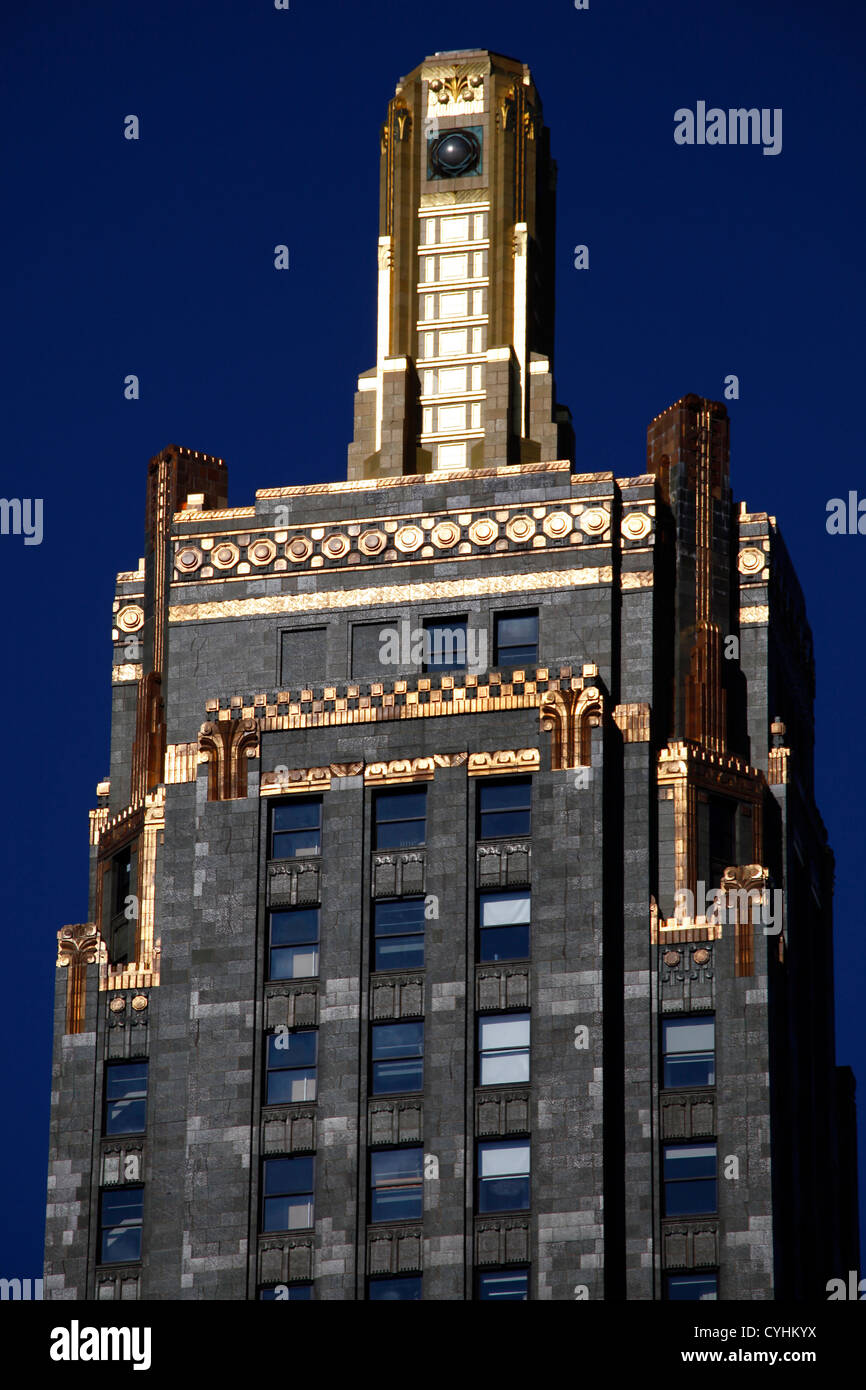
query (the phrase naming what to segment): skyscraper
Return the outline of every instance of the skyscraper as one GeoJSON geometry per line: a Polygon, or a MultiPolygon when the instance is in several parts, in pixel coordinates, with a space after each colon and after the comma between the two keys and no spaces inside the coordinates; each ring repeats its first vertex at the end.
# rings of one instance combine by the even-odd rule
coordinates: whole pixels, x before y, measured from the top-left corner
{"type": "Polygon", "coordinates": [[[651,422],[643,471],[625,459],[621,475],[576,471],[570,413],[557,403],[553,377],[555,169],[538,94],[525,64],[476,50],[434,54],[398,84],[382,129],[377,364],[359,378],[346,482],[262,488],[251,505],[229,509],[224,461],[172,445],[148,465],[144,559],[118,576],[113,622],[111,763],[92,812],[90,920],[60,930],[45,1295],[63,1299],[757,1299],[822,1297],[827,1280],[857,1266],[851,1074],[834,1063],[831,851],[813,798],[814,664],[804,601],[774,516],[733,500],[725,406],[688,394],[651,422]]]}

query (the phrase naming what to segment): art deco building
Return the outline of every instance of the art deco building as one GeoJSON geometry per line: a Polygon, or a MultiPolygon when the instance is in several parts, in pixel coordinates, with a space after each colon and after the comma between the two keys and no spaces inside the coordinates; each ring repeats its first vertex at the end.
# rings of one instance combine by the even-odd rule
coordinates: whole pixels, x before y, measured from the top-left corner
{"type": "Polygon", "coordinates": [[[851,1074],[834,1061],[831,853],[813,795],[814,664],[804,601],[774,515],[733,500],[725,406],[688,394],[650,423],[646,460],[623,458],[621,475],[575,468],[569,412],[557,403],[553,376],[555,171],[537,89],[525,64],[483,50],[434,54],[398,84],[382,130],[377,363],[360,377],[346,482],[262,488],[251,505],[229,508],[223,460],[169,446],[148,465],[144,559],[117,578],[110,766],[92,812],[90,921],[60,929],[45,1288],[51,1299],[775,1299],[815,1297],[857,1263],[851,1074]]]}

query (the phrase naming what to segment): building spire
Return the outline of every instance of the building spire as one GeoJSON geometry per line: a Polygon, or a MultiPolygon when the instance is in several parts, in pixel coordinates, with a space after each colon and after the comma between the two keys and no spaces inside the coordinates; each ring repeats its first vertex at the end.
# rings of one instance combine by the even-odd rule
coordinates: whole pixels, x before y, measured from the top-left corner
{"type": "Polygon", "coordinates": [[[348,476],[354,480],[572,458],[573,442],[569,411],[555,405],[553,376],[555,192],[556,173],[538,94],[526,65],[482,49],[432,55],[397,85],[381,133],[380,232],[378,244],[377,361],[359,380],[348,476]]]}

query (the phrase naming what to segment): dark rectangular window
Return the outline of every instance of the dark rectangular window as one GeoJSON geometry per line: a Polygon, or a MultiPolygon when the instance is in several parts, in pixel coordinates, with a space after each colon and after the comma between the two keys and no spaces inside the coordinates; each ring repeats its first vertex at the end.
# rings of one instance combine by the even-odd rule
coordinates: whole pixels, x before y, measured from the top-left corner
{"type": "Polygon", "coordinates": [[[528,1209],[530,1204],[530,1142],[528,1138],[478,1142],[477,1148],[477,1165],[478,1213],[483,1214],[528,1209]]]}
{"type": "Polygon", "coordinates": [[[311,1301],[313,1297],[313,1283],[299,1283],[295,1284],[284,1284],[260,1288],[259,1301],[311,1301]]]}
{"type": "Polygon", "coordinates": [[[718,1297],[718,1274],[714,1272],[702,1272],[685,1274],[668,1275],[666,1281],[666,1298],[672,1301],[716,1301],[718,1297]]]}
{"type": "Polygon", "coordinates": [[[476,1291],[478,1300],[487,1301],[527,1301],[529,1297],[529,1268],[525,1266],[519,1267],[515,1266],[499,1270],[483,1270],[476,1275],[476,1291]]]}
{"type": "Polygon", "coordinates": [[[423,1088],[423,1068],[424,1024],[420,1021],[376,1024],[372,1028],[371,1050],[372,1068],[372,1094],[379,1095],[418,1091],[423,1088]]]}
{"type": "Polygon", "coordinates": [[[384,1222],[421,1219],[423,1212],[423,1150],[421,1146],[395,1149],[375,1150],[370,1154],[370,1222],[384,1222]]]}
{"type": "Polygon", "coordinates": [[[283,689],[301,687],[308,684],[324,684],[327,679],[327,629],[323,626],[284,631],[281,636],[281,682],[283,689]]]}
{"type": "Polygon", "coordinates": [[[662,1020],[663,1086],[667,1088],[686,1086],[706,1086],[715,1084],[715,1061],[714,1018],[710,1016],[686,1016],[662,1020]]]}
{"type": "Polygon", "coordinates": [[[286,1029],[267,1035],[267,1069],[266,1104],[273,1104],[311,1101],[316,1099],[317,1034],[315,1029],[290,1031],[286,1029]]]}
{"type": "Polygon", "coordinates": [[[306,1228],[313,1226],[314,1186],[314,1157],[310,1155],[301,1157],[264,1159],[263,1206],[263,1231],[285,1231],[306,1228]]]}
{"type": "Polygon", "coordinates": [[[494,646],[494,664],[498,666],[513,667],[538,662],[538,610],[505,611],[494,616],[495,635],[494,646]]]}
{"type": "Polygon", "coordinates": [[[112,866],[113,874],[113,894],[112,915],[116,915],[124,912],[127,898],[130,894],[132,850],[131,846],[127,846],[114,857],[112,866]]]}
{"type": "Polygon", "coordinates": [[[529,836],[531,832],[531,777],[522,778],[484,780],[479,787],[478,802],[478,838],[483,839],[520,836],[529,836]]]}
{"type": "Polygon", "coordinates": [[[478,1020],[479,1085],[520,1084],[529,1081],[530,1033],[530,1016],[528,1012],[506,1014],[484,1015],[478,1020]]]}
{"type": "Polygon", "coordinates": [[[736,864],[735,834],[735,822],[737,803],[731,798],[711,796],[709,803],[709,885],[714,888],[719,887],[725,868],[736,864]]]}
{"type": "Polygon", "coordinates": [[[465,617],[450,619],[427,619],[424,624],[424,671],[452,671],[465,669],[467,662],[467,621],[465,617]]]}
{"type": "Polygon", "coordinates": [[[273,807],[271,826],[271,859],[281,859],[321,854],[322,798],[299,797],[285,802],[280,802],[273,807]]]}
{"type": "Polygon", "coordinates": [[[374,970],[403,969],[421,969],[424,965],[424,897],[377,900],[374,904],[374,970]]]}
{"type": "Polygon", "coordinates": [[[714,1213],[717,1209],[717,1145],[713,1143],[665,1145],[663,1171],[665,1194],[665,1216],[682,1216],[714,1213]]]}
{"type": "Polygon", "coordinates": [[[410,1275],[386,1278],[373,1278],[368,1281],[368,1292],[367,1296],[369,1301],[422,1301],[422,1277],[410,1275]]]}
{"type": "Polygon", "coordinates": [[[136,1261],[141,1258],[141,1251],[144,1187],[121,1187],[103,1191],[101,1197],[100,1222],[100,1262],[104,1264],[136,1261]]]}
{"type": "Polygon", "coordinates": [[[270,955],[269,978],[273,980],[307,978],[318,974],[319,908],[312,907],[270,912],[270,955]]]}
{"type": "Polygon", "coordinates": [[[374,848],[381,850],[423,845],[426,839],[426,787],[377,792],[374,802],[374,848]]]}
{"type": "Polygon", "coordinates": [[[503,960],[528,958],[530,951],[531,896],[529,888],[524,890],[483,892],[479,894],[479,961],[483,963],[503,960]]]}
{"type": "Polygon", "coordinates": [[[148,1070],[148,1061],[112,1062],[106,1067],[105,1090],[104,1133],[110,1135],[140,1133],[145,1131],[148,1070]]]}
{"type": "Polygon", "coordinates": [[[353,679],[380,680],[393,675],[401,668],[401,662],[394,663],[394,646],[401,647],[400,639],[403,629],[398,619],[390,622],[357,623],[352,626],[351,637],[351,666],[353,679]]]}

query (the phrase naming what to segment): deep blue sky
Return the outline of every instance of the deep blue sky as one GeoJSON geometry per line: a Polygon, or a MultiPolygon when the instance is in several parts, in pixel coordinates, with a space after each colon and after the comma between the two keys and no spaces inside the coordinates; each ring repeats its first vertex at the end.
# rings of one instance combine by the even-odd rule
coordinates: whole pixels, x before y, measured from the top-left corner
{"type": "Polygon", "coordinates": [[[252,503],[255,488],[343,478],[356,374],[373,365],[379,128],[396,80],[433,51],[485,46],[528,61],[539,88],[559,165],[557,377],[560,397],[574,411],[580,469],[641,473],[648,420],[689,390],[720,399],[726,374],[738,374],[742,398],[730,404],[734,488],[754,508],[775,512],[800,575],[816,640],[818,797],[837,857],[836,927],[838,1060],[855,1065],[861,1084],[861,1156],[866,1156],[863,914],[860,878],[864,839],[864,537],[826,534],[826,500],[865,486],[863,446],[864,15],[861,0],[592,1],[584,13],[567,0],[412,6],[404,3],[326,4],[300,0],[278,13],[270,0],[176,0],[68,4],[7,2],[1,29],[6,71],[2,116],[3,496],[44,498],[43,545],[0,536],[6,715],[2,1005],[1,1276],[36,1276],[41,1268],[55,940],[60,925],[87,919],[87,811],[107,767],[112,580],[141,555],[146,460],[172,441],[228,459],[231,505],[252,503]],[[674,110],[696,104],[783,108],[783,153],[769,158],[757,148],[682,148],[673,143],[674,110]],[[123,118],[134,112],[142,124],[138,143],[123,139],[123,118]],[[274,271],[273,246],[290,246],[292,270],[274,271]],[[590,271],[572,269],[574,244],[589,244],[590,271]],[[126,374],[141,377],[141,400],[123,400],[126,374]]]}

